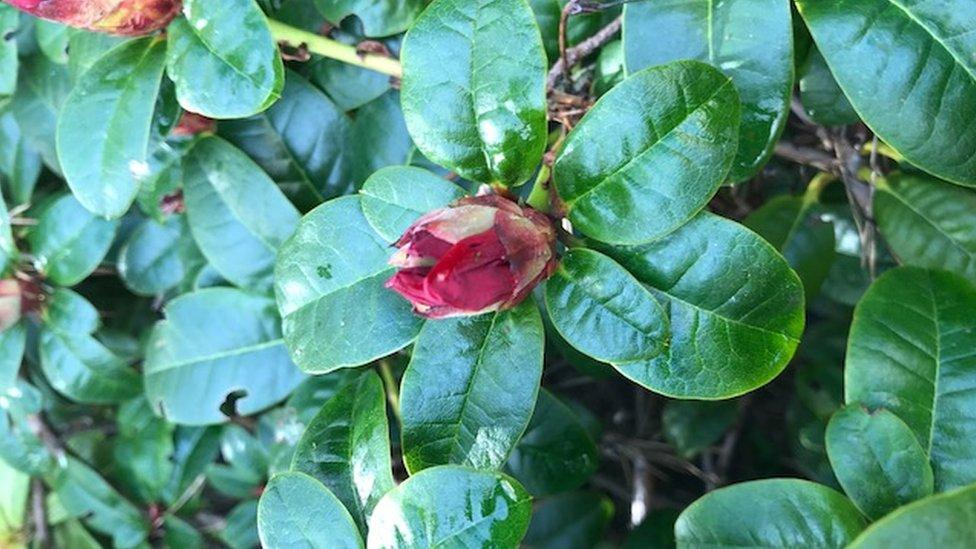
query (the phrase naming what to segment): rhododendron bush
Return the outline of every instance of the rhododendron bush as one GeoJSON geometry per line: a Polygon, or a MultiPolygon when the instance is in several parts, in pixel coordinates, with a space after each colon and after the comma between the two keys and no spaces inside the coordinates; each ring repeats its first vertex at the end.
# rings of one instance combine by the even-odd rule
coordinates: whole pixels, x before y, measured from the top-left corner
{"type": "Polygon", "coordinates": [[[2,0],[0,15],[0,547],[321,547],[325,548],[900,547],[972,548],[976,539],[976,3],[960,0],[2,0]]]}

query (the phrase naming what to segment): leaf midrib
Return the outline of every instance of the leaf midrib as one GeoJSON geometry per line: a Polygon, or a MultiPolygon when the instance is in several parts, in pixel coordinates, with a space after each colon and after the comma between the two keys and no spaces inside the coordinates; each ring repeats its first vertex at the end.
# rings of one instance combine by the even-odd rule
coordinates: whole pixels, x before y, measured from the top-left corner
{"type": "Polygon", "coordinates": [[[248,345],[197,357],[179,362],[175,362],[162,367],[158,367],[146,372],[147,376],[157,375],[167,371],[182,368],[244,355],[261,351],[279,346],[284,346],[284,341],[281,337],[256,344],[248,345]]]}
{"type": "Polygon", "coordinates": [[[726,77],[724,82],[719,86],[706,98],[701,101],[676,124],[670,128],[663,134],[657,136],[655,140],[632,158],[611,173],[601,177],[597,183],[579,195],[571,199],[566,200],[566,204],[571,207],[589,195],[608,184],[619,174],[627,170],[634,164],[656,149],[664,141],[687,122],[692,116],[701,110],[702,106],[706,104],[717,96],[721,91],[732,83],[730,78],[726,77]]]}

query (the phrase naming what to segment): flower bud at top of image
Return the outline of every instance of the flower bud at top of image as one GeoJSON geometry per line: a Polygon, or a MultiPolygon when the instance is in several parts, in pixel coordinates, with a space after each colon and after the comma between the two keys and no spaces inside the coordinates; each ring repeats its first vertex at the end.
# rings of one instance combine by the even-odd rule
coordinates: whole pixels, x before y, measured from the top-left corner
{"type": "Polygon", "coordinates": [[[524,299],[536,285],[552,273],[556,265],[555,232],[551,223],[544,214],[497,195],[486,195],[461,199],[451,206],[429,212],[416,221],[395,244],[398,249],[389,262],[400,270],[385,284],[411,302],[416,313],[428,318],[440,318],[475,315],[514,307],[524,299]]]}
{"type": "Polygon", "coordinates": [[[182,7],[182,0],[4,0],[4,2],[32,15],[74,27],[92,31],[125,36],[139,36],[151,33],[163,28],[178,15],[182,7]]]}

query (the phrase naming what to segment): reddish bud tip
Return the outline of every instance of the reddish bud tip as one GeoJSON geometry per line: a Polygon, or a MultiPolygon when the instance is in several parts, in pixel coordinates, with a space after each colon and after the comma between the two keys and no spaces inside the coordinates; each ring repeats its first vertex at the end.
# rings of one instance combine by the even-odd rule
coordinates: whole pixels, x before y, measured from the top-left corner
{"type": "Polygon", "coordinates": [[[538,283],[550,275],[555,266],[555,233],[548,219],[542,214],[497,195],[487,195],[463,199],[451,206],[430,212],[414,223],[395,244],[398,250],[389,262],[401,269],[386,284],[412,303],[417,313],[428,318],[439,318],[473,315],[510,308],[521,302],[538,283]]]}
{"type": "Polygon", "coordinates": [[[200,114],[185,110],[178,123],[171,132],[173,136],[184,137],[190,137],[202,133],[213,133],[216,128],[216,121],[200,114]]]}
{"type": "Polygon", "coordinates": [[[14,325],[20,320],[22,312],[22,298],[20,285],[16,279],[5,279],[0,281],[0,332],[5,331],[14,325]]]}

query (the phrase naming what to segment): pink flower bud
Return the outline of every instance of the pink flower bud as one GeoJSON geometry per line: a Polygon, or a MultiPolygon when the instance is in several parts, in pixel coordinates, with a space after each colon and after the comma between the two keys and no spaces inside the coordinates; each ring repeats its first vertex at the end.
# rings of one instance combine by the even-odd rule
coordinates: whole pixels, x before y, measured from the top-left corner
{"type": "Polygon", "coordinates": [[[417,313],[428,318],[439,318],[474,315],[513,307],[522,301],[538,283],[548,277],[556,267],[555,231],[545,215],[496,195],[461,199],[452,206],[427,213],[414,223],[395,244],[398,250],[389,262],[400,269],[385,285],[410,301],[417,313]]]}
{"type": "Polygon", "coordinates": [[[93,31],[126,36],[138,36],[148,34],[165,27],[182,9],[182,0],[3,0],[8,4],[35,16],[75,27],[93,31]]]}
{"type": "Polygon", "coordinates": [[[0,280],[0,332],[7,330],[18,322],[21,316],[22,304],[21,288],[17,280],[13,279],[0,280]]]}

